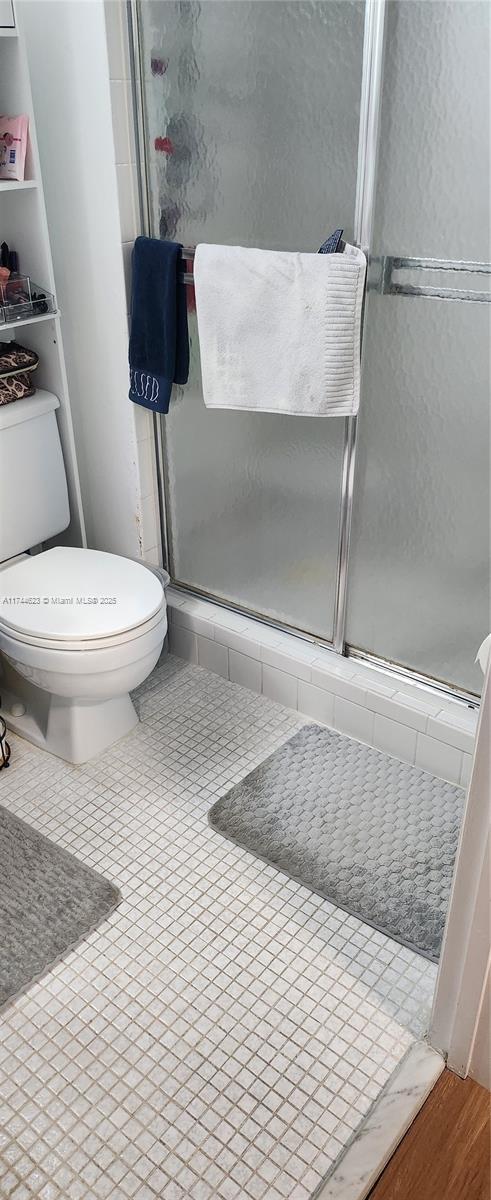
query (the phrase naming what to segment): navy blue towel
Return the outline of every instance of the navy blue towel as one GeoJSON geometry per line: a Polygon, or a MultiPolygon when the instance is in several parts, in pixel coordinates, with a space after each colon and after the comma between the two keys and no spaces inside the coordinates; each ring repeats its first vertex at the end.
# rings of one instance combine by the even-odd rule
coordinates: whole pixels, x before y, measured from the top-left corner
{"type": "Polygon", "coordinates": [[[189,368],[189,346],[187,316],[186,288],[182,280],[182,246],[176,243],[139,236],[135,242],[132,258],[132,280],[131,323],[129,349],[130,381],[129,397],[134,402],[156,412],[167,413],[173,383],[187,383],[189,368]]]}

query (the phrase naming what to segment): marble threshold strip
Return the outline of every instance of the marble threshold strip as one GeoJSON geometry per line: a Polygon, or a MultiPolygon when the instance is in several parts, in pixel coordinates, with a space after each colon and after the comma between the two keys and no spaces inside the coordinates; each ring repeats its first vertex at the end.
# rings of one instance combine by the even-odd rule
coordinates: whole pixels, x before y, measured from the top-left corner
{"type": "Polygon", "coordinates": [[[420,1042],[410,1048],[401,1063],[396,1069],[364,1120],[332,1168],[327,1179],[321,1183],[311,1200],[365,1200],[436,1083],[445,1066],[443,1057],[426,1043],[420,1042]]]}

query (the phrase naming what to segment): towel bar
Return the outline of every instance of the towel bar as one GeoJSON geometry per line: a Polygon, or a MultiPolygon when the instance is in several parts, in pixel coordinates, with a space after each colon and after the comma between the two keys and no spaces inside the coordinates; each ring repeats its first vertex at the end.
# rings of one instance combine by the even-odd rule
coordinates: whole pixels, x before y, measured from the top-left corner
{"type": "MultiPolygon", "coordinates": [[[[182,258],[188,260],[194,259],[195,251],[195,247],[183,246],[182,251],[182,258]]],[[[194,284],[194,276],[192,272],[183,272],[182,279],[185,284],[194,284]]]]}
{"type": "MultiPolygon", "coordinates": [[[[491,276],[491,264],[486,263],[461,260],[448,260],[416,258],[395,256],[383,256],[371,259],[370,270],[376,269],[377,277],[369,280],[368,288],[384,295],[420,296],[437,299],[469,301],[481,303],[491,303],[491,292],[487,292],[470,289],[438,287],[397,282],[393,278],[393,272],[408,270],[416,270],[440,272],[458,272],[487,276],[491,276]]],[[[195,247],[183,246],[182,257],[187,260],[194,260],[195,247]]],[[[188,284],[194,283],[194,276],[192,272],[187,271],[182,274],[183,283],[188,284]]]]}
{"type": "MultiPolygon", "coordinates": [[[[190,260],[194,259],[195,251],[195,247],[183,246],[182,251],[182,258],[186,260],[190,260]]],[[[194,284],[194,276],[192,272],[186,272],[188,271],[182,273],[182,281],[186,284],[194,284]]],[[[344,242],[340,242],[340,246],[344,248],[344,242]]]]}
{"type": "Polygon", "coordinates": [[[384,295],[395,295],[418,296],[446,300],[457,300],[487,303],[491,302],[491,292],[460,288],[450,288],[399,282],[393,279],[393,272],[418,270],[436,272],[465,273],[480,276],[491,276],[491,264],[486,263],[461,260],[447,260],[389,256],[383,256],[372,260],[371,264],[379,271],[377,277],[370,282],[369,288],[384,295]]]}

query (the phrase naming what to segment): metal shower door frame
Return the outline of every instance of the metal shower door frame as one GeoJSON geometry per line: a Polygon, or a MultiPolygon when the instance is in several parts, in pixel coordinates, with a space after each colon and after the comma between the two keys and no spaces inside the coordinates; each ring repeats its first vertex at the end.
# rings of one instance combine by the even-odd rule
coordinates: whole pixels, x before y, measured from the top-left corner
{"type": "MultiPolygon", "coordinates": [[[[354,226],[354,243],[364,251],[369,266],[374,218],[385,39],[386,0],[366,0],[360,110],[358,155],[354,226]]],[[[348,578],[358,427],[358,416],[345,418],[345,426],[337,568],[333,625],[333,648],[337,654],[346,654],[346,628],[348,593],[348,578]]],[[[361,394],[363,398],[363,359],[362,355],[361,394]]],[[[362,346],[365,315],[365,307],[362,318],[362,346]]]]}
{"type": "MultiPolygon", "coordinates": [[[[337,655],[346,655],[385,671],[392,678],[432,689],[439,697],[449,696],[473,707],[479,707],[479,697],[463,689],[350,645],[346,642],[346,626],[349,591],[349,565],[359,416],[345,418],[334,606],[332,616],[332,638],[328,639],[291,626],[263,613],[222,598],[199,587],[173,580],[174,586],[188,594],[211,600],[216,605],[247,616],[281,631],[285,631],[305,642],[317,644],[337,655]]],[[[375,208],[379,135],[383,82],[387,0],[365,0],[365,10],[354,225],[354,240],[368,258],[367,279],[378,263],[375,258],[371,264],[372,234],[375,208]]],[[[141,231],[147,235],[151,233],[149,180],[145,149],[145,125],[143,91],[143,60],[139,16],[142,0],[126,0],[130,60],[132,64],[132,95],[137,165],[137,178],[141,231]]],[[[165,460],[166,440],[165,421],[157,414],[153,414],[153,425],[160,532],[164,565],[170,566],[170,508],[165,460]]],[[[362,353],[361,400],[363,405],[363,357],[362,353]]],[[[366,315],[365,307],[362,317],[362,335],[366,315]]],[[[463,264],[476,268],[485,264],[463,264]]]]}
{"type": "MultiPolygon", "coordinates": [[[[129,57],[131,68],[131,87],[134,133],[137,169],[136,174],[140,228],[142,235],[151,236],[150,206],[150,186],[145,148],[145,131],[143,89],[143,73],[142,69],[143,57],[139,18],[139,0],[126,0],[126,9],[129,57]]],[[[168,571],[170,562],[169,545],[168,506],[166,496],[166,480],[164,446],[164,424],[159,418],[159,414],[152,413],[159,520],[159,528],[163,565],[168,571]]]]}
{"type": "MultiPolygon", "coordinates": [[[[365,0],[365,11],[354,228],[354,241],[369,258],[374,214],[379,126],[383,73],[386,0],[365,0]]],[[[186,585],[184,591],[207,597],[233,610],[242,611],[279,629],[284,629],[308,641],[316,641],[338,654],[346,654],[346,623],[348,592],[348,576],[358,422],[357,416],[345,418],[343,457],[340,492],[340,507],[334,607],[332,617],[333,640],[313,636],[300,629],[294,629],[266,615],[221,599],[205,590],[186,585]]],[[[132,60],[133,103],[138,175],[139,206],[142,231],[148,235],[151,231],[149,178],[145,150],[145,124],[142,76],[142,49],[139,18],[140,0],[127,0],[127,8],[130,56],[132,60]]],[[[165,462],[165,422],[155,413],[153,417],[160,521],[164,565],[169,567],[170,553],[169,508],[165,462]]]]}

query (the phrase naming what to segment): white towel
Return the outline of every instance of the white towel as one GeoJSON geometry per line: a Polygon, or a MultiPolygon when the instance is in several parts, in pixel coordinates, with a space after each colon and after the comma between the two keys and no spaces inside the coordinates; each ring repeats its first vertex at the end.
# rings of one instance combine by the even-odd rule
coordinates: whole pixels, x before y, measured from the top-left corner
{"type": "Polygon", "coordinates": [[[326,255],[200,244],[195,251],[194,274],[204,401],[207,407],[317,416],[342,416],[355,414],[359,408],[361,318],[366,262],[363,251],[347,244],[343,254],[326,255]]]}

